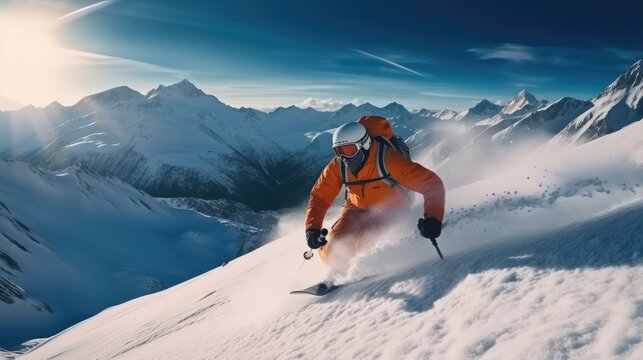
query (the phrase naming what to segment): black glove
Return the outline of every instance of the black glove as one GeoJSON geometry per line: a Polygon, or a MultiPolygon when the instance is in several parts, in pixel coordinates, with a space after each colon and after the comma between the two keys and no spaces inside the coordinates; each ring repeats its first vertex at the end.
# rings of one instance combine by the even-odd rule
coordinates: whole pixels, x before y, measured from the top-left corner
{"type": "Polygon", "coordinates": [[[307,229],[306,232],[306,237],[308,246],[312,249],[317,249],[327,244],[327,240],[323,240],[320,238],[321,232],[321,230],[317,229],[307,229]]]}
{"type": "Polygon", "coordinates": [[[441,232],[442,223],[438,220],[432,217],[427,219],[426,215],[424,218],[419,218],[417,226],[419,230],[421,235],[426,238],[437,238],[440,236],[441,232]]]}

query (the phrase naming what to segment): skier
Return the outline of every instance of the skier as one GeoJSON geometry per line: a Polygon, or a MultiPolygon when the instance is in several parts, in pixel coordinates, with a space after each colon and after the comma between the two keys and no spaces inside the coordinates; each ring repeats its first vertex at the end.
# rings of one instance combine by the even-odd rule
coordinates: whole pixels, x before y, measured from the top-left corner
{"type": "Polygon", "coordinates": [[[345,267],[352,256],[358,251],[364,238],[376,233],[391,225],[402,216],[407,215],[410,205],[407,190],[416,191],[424,196],[424,215],[419,220],[417,226],[421,235],[427,238],[436,238],[440,235],[444,213],[445,193],[442,181],[435,173],[410,160],[408,149],[401,139],[395,136],[387,120],[378,116],[363,116],[358,121],[345,124],[334,130],[332,144],[336,156],[329,162],[312,188],[305,223],[307,244],[312,249],[318,249],[321,259],[334,268],[345,267]],[[343,186],[347,186],[346,199],[342,212],[330,231],[328,240],[320,239],[322,224],[327,211],[343,186]],[[404,146],[394,146],[401,142],[404,146]]]}

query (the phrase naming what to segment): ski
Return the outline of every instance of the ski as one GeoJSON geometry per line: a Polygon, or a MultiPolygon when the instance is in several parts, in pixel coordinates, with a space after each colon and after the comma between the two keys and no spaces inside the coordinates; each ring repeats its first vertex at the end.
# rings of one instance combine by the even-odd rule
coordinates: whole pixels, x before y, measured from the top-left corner
{"type": "Polygon", "coordinates": [[[331,285],[329,286],[325,284],[321,283],[306,288],[304,289],[291,291],[290,294],[307,294],[317,296],[323,296],[335,290],[341,286],[339,285],[331,285]]]}

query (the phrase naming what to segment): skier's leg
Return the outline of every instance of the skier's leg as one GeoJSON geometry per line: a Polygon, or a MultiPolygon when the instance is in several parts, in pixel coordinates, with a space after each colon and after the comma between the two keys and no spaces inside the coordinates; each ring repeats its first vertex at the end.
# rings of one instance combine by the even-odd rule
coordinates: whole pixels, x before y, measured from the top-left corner
{"type": "Polygon", "coordinates": [[[405,207],[401,207],[397,208],[391,208],[377,209],[369,211],[368,215],[363,217],[361,223],[360,236],[356,237],[355,247],[355,251],[358,252],[369,245],[379,241],[384,232],[394,226],[399,221],[410,214],[410,209],[405,207]]]}
{"type": "Polygon", "coordinates": [[[357,208],[348,202],[346,202],[341,214],[336,222],[332,227],[328,239],[328,244],[319,249],[320,258],[329,265],[340,268],[348,265],[348,261],[354,256],[355,250],[355,245],[361,235],[363,225],[362,223],[367,211],[357,208]]]}

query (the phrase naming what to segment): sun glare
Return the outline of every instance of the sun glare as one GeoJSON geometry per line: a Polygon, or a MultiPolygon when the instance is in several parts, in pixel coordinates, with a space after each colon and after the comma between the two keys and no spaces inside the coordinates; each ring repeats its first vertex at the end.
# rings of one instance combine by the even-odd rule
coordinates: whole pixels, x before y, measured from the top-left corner
{"type": "Polygon", "coordinates": [[[62,77],[62,59],[63,53],[56,43],[50,19],[30,14],[10,13],[8,14],[0,14],[0,93],[14,100],[24,103],[28,103],[42,106],[56,98],[56,90],[62,77]]]}

